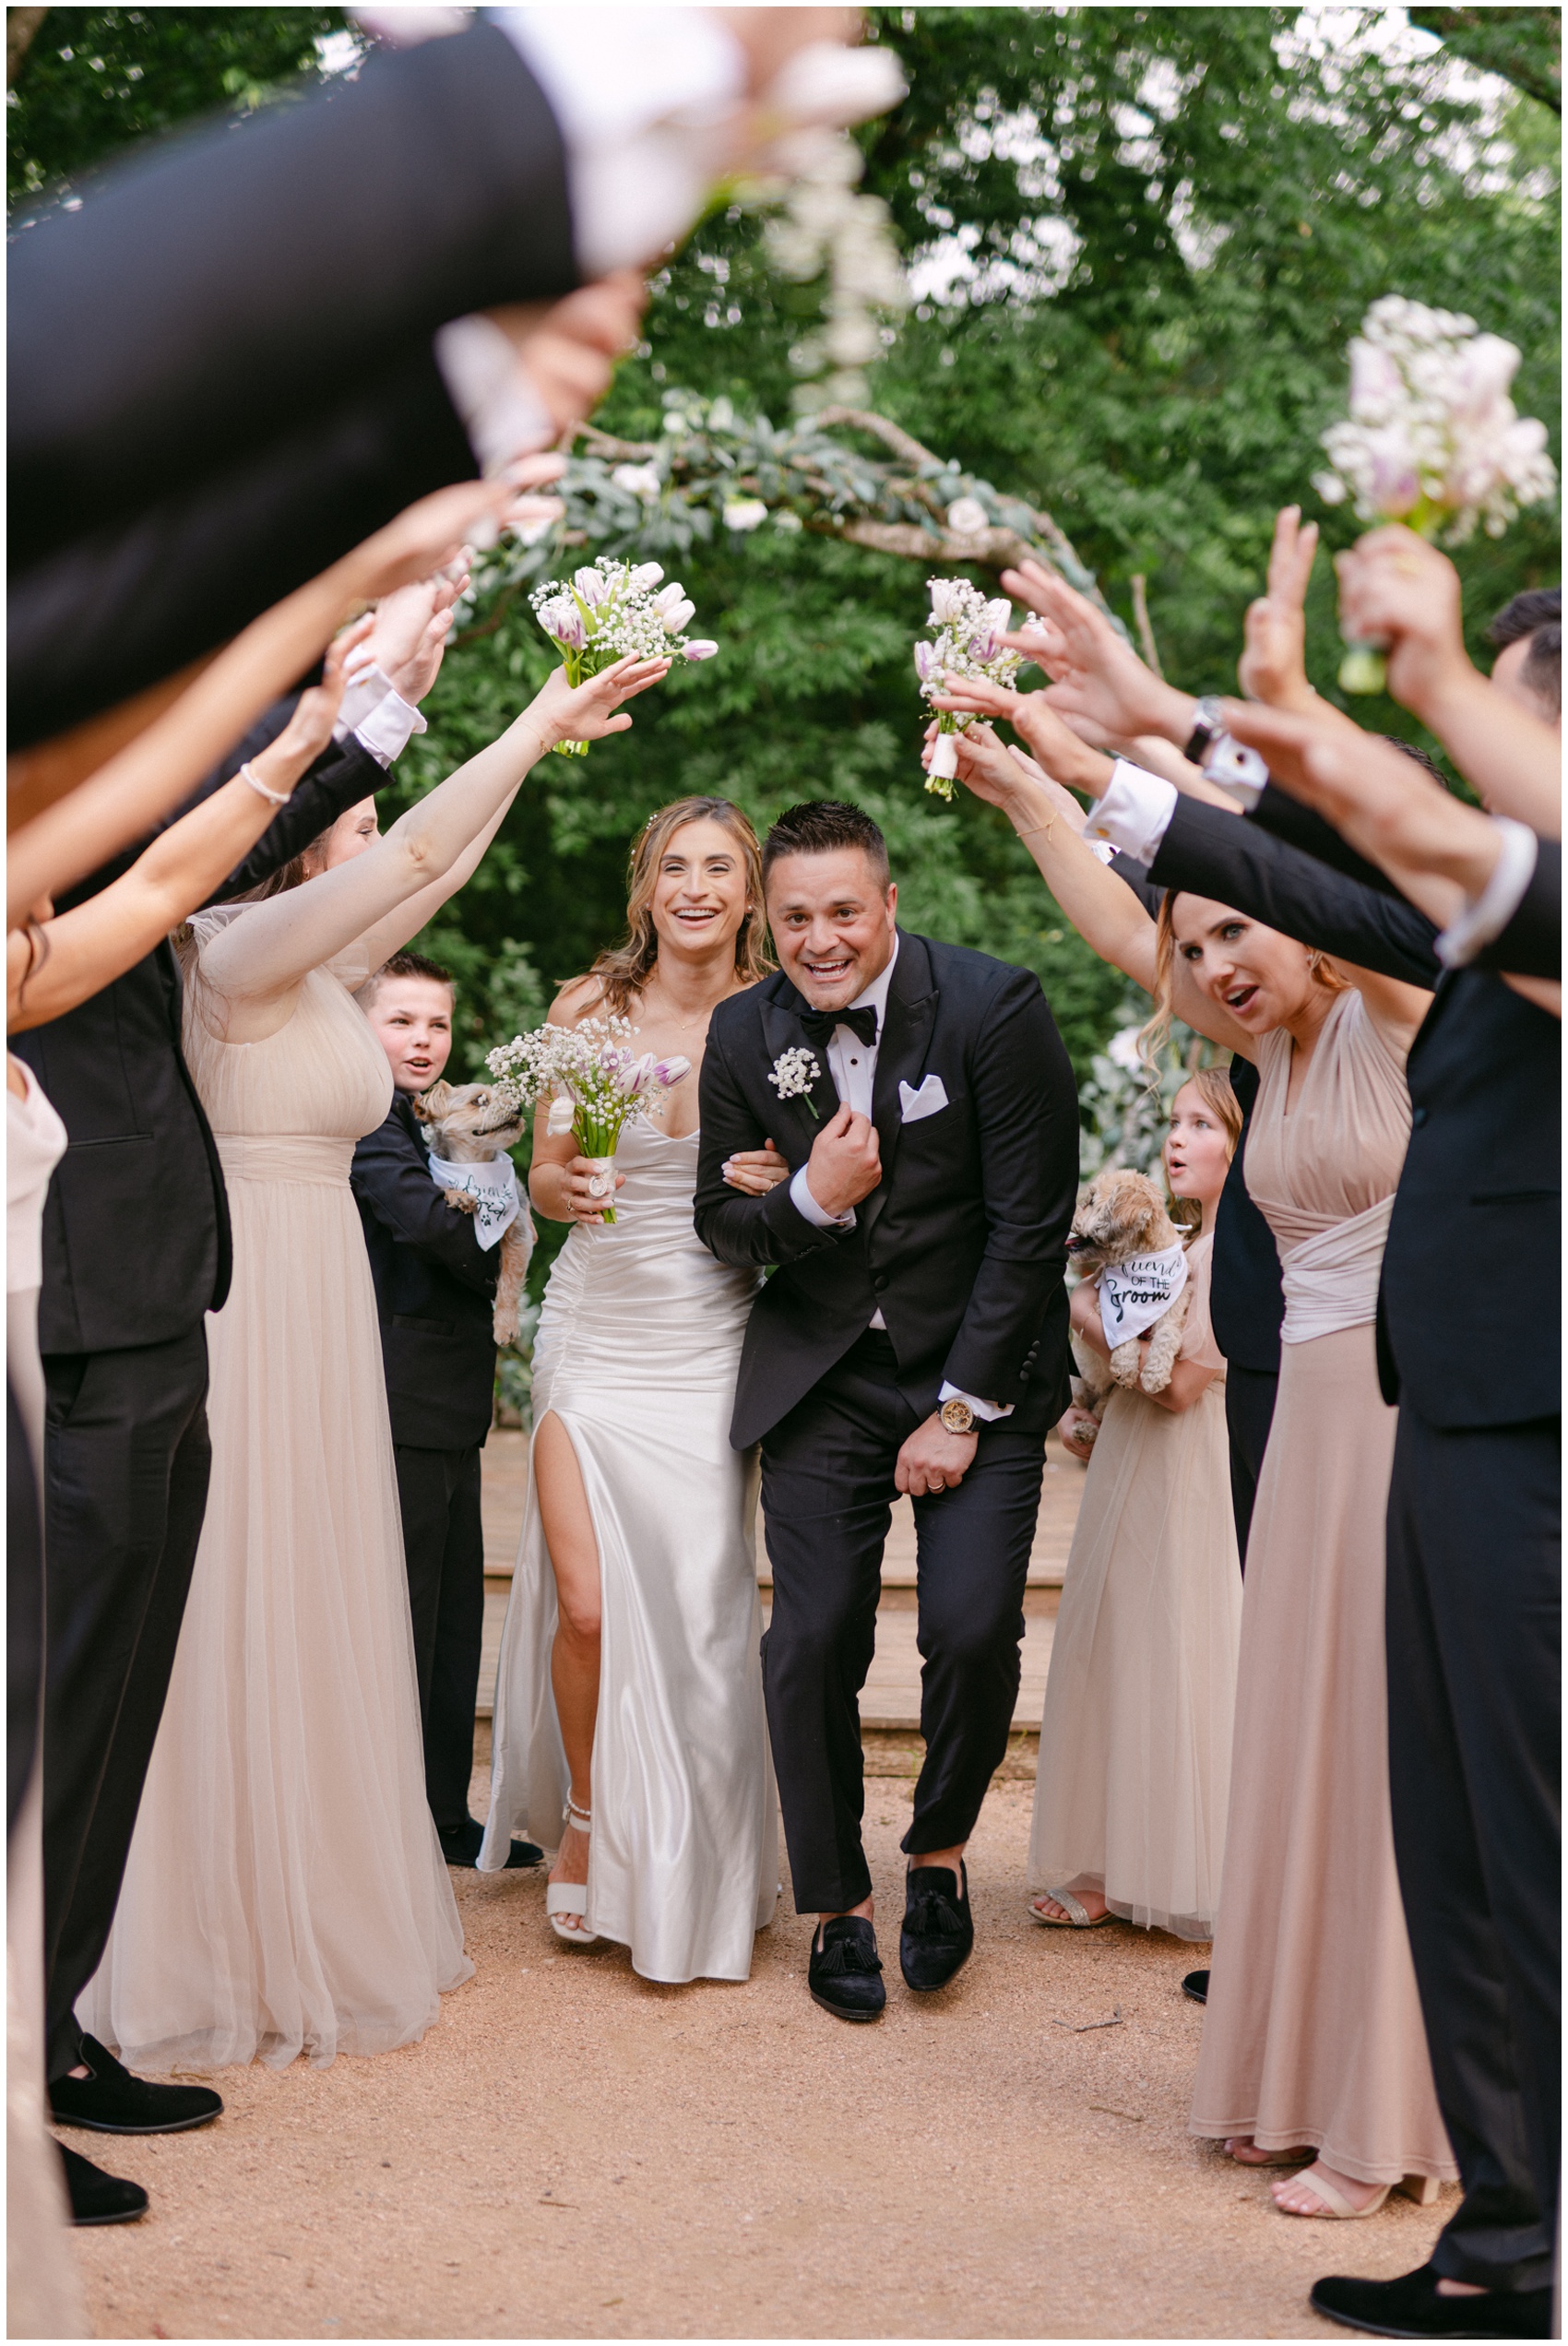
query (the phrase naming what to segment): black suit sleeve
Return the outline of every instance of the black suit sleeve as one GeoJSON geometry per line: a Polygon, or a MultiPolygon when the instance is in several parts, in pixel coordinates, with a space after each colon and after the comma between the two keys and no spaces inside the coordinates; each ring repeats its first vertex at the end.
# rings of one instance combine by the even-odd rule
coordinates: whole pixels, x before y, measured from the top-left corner
{"type": "Polygon", "coordinates": [[[789,1263],[839,1242],[845,1231],[814,1226],[800,1213],[790,1196],[790,1183],[780,1183],[761,1198],[744,1195],[723,1182],[722,1166],[734,1152],[762,1149],[768,1137],[745,1098],[726,1057],[727,1042],[753,1030],[755,1009],[747,1002],[738,1017],[725,1020],[721,1004],[711,1020],[699,1081],[701,1131],[698,1177],[694,1204],[694,1222],[698,1237],[720,1261],[738,1267],[766,1268],[789,1263]]]}
{"type": "Polygon", "coordinates": [[[1475,958],[1474,967],[1497,972],[1557,980],[1562,979],[1561,891],[1561,842],[1542,840],[1538,842],[1538,861],[1524,896],[1503,932],[1475,958]]]}
{"type": "Polygon", "coordinates": [[[1272,780],[1267,783],[1246,818],[1254,826],[1379,893],[1397,897],[1399,893],[1393,881],[1379,866],[1360,855],[1325,819],[1293,798],[1272,780]]]}
{"type": "Polygon", "coordinates": [[[15,239],[9,258],[12,560],[18,566],[159,504],[362,394],[423,348],[444,321],[499,304],[554,299],[577,283],[562,140],[542,93],[505,33],[483,21],[454,36],[371,58],[359,74],[300,102],[272,106],[237,125],[208,125],[109,169],[81,188],[82,208],[38,219],[15,239]]]}
{"type": "Polygon", "coordinates": [[[8,611],[9,722],[21,745],[51,736],[163,679],[221,644],[425,494],[478,470],[428,342],[386,368],[373,386],[218,472],[182,488],[144,510],[98,527],[12,575],[8,611]]]}
{"type": "Polygon", "coordinates": [[[495,1284],[500,1247],[485,1252],[479,1245],[474,1217],[447,1205],[418,1146],[395,1113],[374,1133],[358,1142],[351,1165],[350,1185],[355,1195],[399,1242],[421,1249],[469,1288],[488,1297],[495,1284]]]}
{"type": "Polygon", "coordinates": [[[1015,1406],[1024,1395],[1020,1373],[1050,1306],[1063,1288],[1067,1237],[1077,1189],[1079,1135],[1075,1085],[1070,1062],[1036,977],[1014,969],[984,1007],[970,1062],[988,1237],[966,1311],[945,1361],[943,1378],[980,1399],[1015,1406]]]}
{"type": "Polygon", "coordinates": [[[1436,925],[1405,899],[1365,886],[1270,832],[1202,801],[1181,795],[1151,867],[1151,877],[1166,886],[1214,898],[1292,937],[1375,972],[1429,989],[1442,973],[1433,950],[1436,925]]]}

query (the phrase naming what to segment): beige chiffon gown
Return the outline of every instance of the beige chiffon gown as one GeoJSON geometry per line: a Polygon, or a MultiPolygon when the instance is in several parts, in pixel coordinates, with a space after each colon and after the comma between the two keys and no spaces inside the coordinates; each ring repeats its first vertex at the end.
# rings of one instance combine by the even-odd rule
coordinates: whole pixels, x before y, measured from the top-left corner
{"type": "Polygon", "coordinates": [[[1457,2174],[1438,2110],[1395,1866],[1389,1804],[1384,1659],[1384,1514],[1396,1416],[1377,1387],[1373,1325],[1384,1239],[1410,1125],[1403,1064],[1373,1028],[1358,992],[1347,990],[1332,1006],[1292,1107],[1285,1104],[1294,1045],[1282,1031],[1265,1039],[1247,1150],[1247,1187],[1274,1230],[1283,1267],[1286,1307],[1278,1394],[1249,1539],[1225,1867],[1190,2126],[1201,2137],[1250,2136],[1266,2150],[1311,2145],[1331,2168],[1371,2185],[1457,2174]]]}
{"type": "Polygon", "coordinates": [[[388,1062],[348,989],[368,974],[351,954],[307,975],[287,1025],[261,1042],[222,1042],[223,1004],[203,979],[199,948],[243,907],[197,916],[185,962],[184,1053],[223,1161],[232,1226],[234,1282],[225,1308],[210,1318],[212,1483],[173,1671],[106,1955],[79,2007],[83,2025],[138,2070],[374,2054],[416,2041],[438,2017],[440,1994],[469,1975],[455,1899],[425,1798],[420,1711],[398,1497],[374,1288],[349,1174],[355,1141],[383,1122],[392,1097],[388,1062]]]}
{"type": "Polygon", "coordinates": [[[1134,1923],[1200,1942],[1212,1935],[1225,1835],[1242,1589],[1230,1495],[1223,1361],[1213,1338],[1208,1305],[1212,1235],[1188,1247],[1191,1299],[1180,1357],[1218,1372],[1194,1405],[1175,1414],[1137,1390],[1112,1389],[1090,1459],[1055,1628],[1042,1720],[1028,1868],[1030,1886],[1050,1891],[1082,1877],[1101,1888],[1110,1911],[1134,1923]]]}

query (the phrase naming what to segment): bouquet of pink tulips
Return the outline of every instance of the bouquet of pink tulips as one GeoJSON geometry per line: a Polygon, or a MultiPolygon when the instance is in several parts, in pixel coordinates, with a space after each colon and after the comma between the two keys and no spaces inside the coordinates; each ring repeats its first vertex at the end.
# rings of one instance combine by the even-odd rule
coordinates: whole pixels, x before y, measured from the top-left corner
{"type": "MultiPolygon", "coordinates": [[[[561,652],[569,683],[575,687],[624,658],[652,659],[681,655],[693,663],[714,656],[719,648],[715,640],[688,638],[683,632],[695,611],[678,581],[660,586],[665,573],[657,562],[635,566],[603,555],[576,571],[569,581],[547,580],[529,597],[538,623],[561,652]]],[[[553,745],[557,755],[587,755],[588,743],[564,740],[553,745]]]]}
{"type": "MultiPolygon", "coordinates": [[[[1336,506],[1350,497],[1361,520],[1401,522],[1428,539],[1460,544],[1481,521],[1488,534],[1499,537],[1520,507],[1550,501],[1556,489],[1556,470],[1546,452],[1547,430],[1539,421],[1520,419],[1508,394],[1521,354],[1515,346],[1495,335],[1480,334],[1474,320],[1393,295],[1372,304],[1350,349],[1349,415],[1322,435],[1332,468],[1313,477],[1324,502],[1336,506]]],[[[1364,694],[1383,690],[1384,674],[1381,647],[1358,643],[1349,645],[1338,679],[1345,691],[1364,694]]]]}
{"type": "MultiPolygon", "coordinates": [[[[1022,661],[1019,653],[1004,649],[1002,639],[1012,625],[1012,609],[1006,598],[988,599],[963,578],[929,578],[931,608],[926,625],[934,632],[934,641],[917,640],[913,654],[921,697],[929,701],[943,692],[945,675],[982,677],[1002,685],[1010,685],[1022,661]]],[[[925,786],[929,792],[952,800],[956,766],[955,735],[975,720],[944,710],[925,786]]]]}
{"type": "Polygon", "coordinates": [[[636,1114],[654,1120],[662,1113],[670,1092],[691,1073],[691,1061],[682,1055],[660,1061],[650,1053],[637,1054],[631,1046],[632,1027],[626,1018],[586,1019],[573,1029],[546,1024],[491,1051],[486,1062],[493,1077],[521,1109],[550,1098],[548,1130],[553,1135],[573,1134],[578,1151],[592,1166],[589,1193],[604,1199],[601,1221],[614,1223],[615,1152],[624,1126],[636,1114]]]}

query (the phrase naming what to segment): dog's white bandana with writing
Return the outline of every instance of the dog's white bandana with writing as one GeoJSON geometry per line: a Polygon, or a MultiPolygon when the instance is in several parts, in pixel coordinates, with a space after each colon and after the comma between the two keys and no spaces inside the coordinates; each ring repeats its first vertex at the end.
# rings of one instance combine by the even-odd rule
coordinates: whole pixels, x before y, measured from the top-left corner
{"type": "Polygon", "coordinates": [[[496,1244],[522,1209],[513,1160],[504,1154],[489,1161],[454,1164],[431,1154],[429,1161],[432,1176],[440,1187],[463,1193],[474,1201],[476,1235],[482,1251],[496,1244]]]}
{"type": "Polygon", "coordinates": [[[1162,1316],[1182,1293],[1188,1278],[1188,1264],[1183,1244],[1179,1241],[1165,1249],[1134,1257],[1102,1268],[1099,1275],[1099,1292],[1103,1329],[1108,1346],[1113,1351],[1120,1344],[1142,1334],[1162,1316]]]}

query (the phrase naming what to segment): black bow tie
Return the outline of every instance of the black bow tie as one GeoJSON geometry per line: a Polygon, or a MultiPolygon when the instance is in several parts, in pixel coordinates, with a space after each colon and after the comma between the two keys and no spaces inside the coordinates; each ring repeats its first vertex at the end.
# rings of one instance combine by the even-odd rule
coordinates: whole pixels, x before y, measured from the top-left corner
{"type": "Polygon", "coordinates": [[[878,1020],[875,1006],[868,1005],[832,1012],[815,1010],[803,1006],[799,1013],[800,1022],[813,1043],[825,1050],[837,1026],[849,1027],[867,1049],[876,1042],[878,1020]]]}

